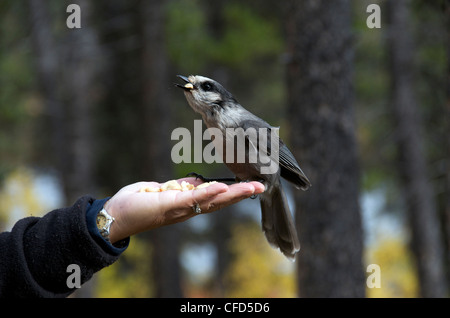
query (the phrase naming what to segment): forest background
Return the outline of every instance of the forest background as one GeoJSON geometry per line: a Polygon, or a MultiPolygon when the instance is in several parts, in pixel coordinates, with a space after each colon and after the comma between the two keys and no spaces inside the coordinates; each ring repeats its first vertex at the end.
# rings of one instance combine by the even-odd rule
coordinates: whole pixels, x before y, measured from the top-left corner
{"type": "Polygon", "coordinates": [[[269,247],[260,229],[260,212],[257,200],[247,200],[211,215],[202,215],[187,222],[136,236],[118,262],[97,274],[74,295],[86,297],[447,297],[450,278],[450,1],[388,0],[217,1],[195,0],[71,0],[3,0],[0,4],[0,230],[7,231],[21,217],[42,215],[54,208],[72,204],[76,198],[87,193],[103,199],[128,184],[143,180],[168,181],[195,171],[207,175],[230,175],[222,164],[175,164],[170,160],[172,130],[179,127],[193,128],[193,120],[201,118],[190,109],[182,93],[172,85],[178,75],[200,74],[220,81],[246,108],[277,127],[314,186],[305,193],[286,186],[296,220],[302,248],[294,264],[269,247]],[[67,28],[68,5],[74,3],[81,7],[81,29],[67,28]],[[371,13],[366,11],[371,3],[381,7],[381,28],[369,28],[367,20],[371,13]],[[378,289],[371,285],[372,263],[378,266],[381,284],[378,289]]]}

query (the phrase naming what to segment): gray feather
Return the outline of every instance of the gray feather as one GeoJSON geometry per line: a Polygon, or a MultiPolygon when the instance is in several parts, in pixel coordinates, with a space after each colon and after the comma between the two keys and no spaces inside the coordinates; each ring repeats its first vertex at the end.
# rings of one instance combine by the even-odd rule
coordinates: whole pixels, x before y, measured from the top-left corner
{"type": "Polygon", "coordinates": [[[272,193],[264,193],[260,195],[260,199],[262,218],[262,229],[268,241],[273,247],[278,248],[288,258],[293,261],[295,260],[295,255],[300,249],[300,245],[295,226],[286,198],[280,186],[278,187],[273,187],[272,193]]]}

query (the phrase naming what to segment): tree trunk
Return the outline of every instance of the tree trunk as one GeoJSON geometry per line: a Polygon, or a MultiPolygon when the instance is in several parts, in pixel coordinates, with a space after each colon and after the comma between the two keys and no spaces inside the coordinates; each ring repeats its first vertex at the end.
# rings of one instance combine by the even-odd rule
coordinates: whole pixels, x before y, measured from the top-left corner
{"type": "Polygon", "coordinates": [[[288,102],[288,116],[291,125],[290,142],[292,149],[302,168],[312,183],[312,187],[306,192],[295,192],[296,212],[296,222],[302,248],[297,257],[298,283],[299,295],[303,297],[365,297],[365,284],[362,261],[363,239],[358,199],[359,193],[359,172],[354,120],[352,74],[354,50],[351,39],[351,2],[344,0],[336,1],[312,0],[297,1],[291,0],[285,8],[285,16],[289,59],[287,67],[288,102]]]}
{"type": "Polygon", "coordinates": [[[65,146],[69,159],[66,170],[63,176],[68,202],[73,202],[80,196],[87,194],[95,195],[96,190],[94,174],[95,167],[94,146],[94,133],[93,128],[95,123],[93,119],[94,108],[98,102],[98,91],[99,86],[98,75],[101,70],[101,61],[100,46],[97,33],[91,23],[92,8],[90,2],[85,0],[81,0],[77,2],[82,9],[82,29],[67,30],[67,38],[63,47],[63,65],[65,66],[63,82],[64,88],[64,99],[67,109],[66,127],[67,131],[67,142],[65,146]]]}
{"type": "Polygon", "coordinates": [[[90,6],[86,0],[78,2],[82,8],[84,24],[82,29],[68,30],[64,34],[66,38],[63,45],[58,45],[52,28],[52,21],[49,11],[49,2],[38,0],[29,0],[29,10],[32,21],[32,34],[33,46],[36,56],[36,63],[37,75],[46,107],[46,113],[50,128],[49,133],[51,137],[50,155],[62,182],[66,203],[69,204],[81,195],[94,192],[93,163],[92,155],[93,151],[92,116],[91,110],[95,102],[95,77],[98,70],[98,43],[95,31],[89,24],[90,6]]]}
{"type": "Polygon", "coordinates": [[[104,85],[105,95],[97,112],[98,128],[101,146],[96,151],[99,158],[97,163],[98,179],[106,193],[113,193],[125,185],[141,179],[140,175],[142,167],[140,163],[143,159],[138,157],[137,151],[142,151],[141,133],[142,129],[138,123],[142,117],[139,105],[142,103],[140,84],[141,58],[140,51],[141,39],[137,35],[141,26],[138,18],[140,11],[133,2],[118,0],[103,0],[96,3],[96,17],[102,22],[99,26],[103,44],[105,69],[101,81],[104,85]]]}
{"type": "Polygon", "coordinates": [[[443,250],[441,234],[433,188],[428,178],[426,158],[421,122],[414,85],[413,72],[414,67],[413,60],[414,47],[409,22],[410,18],[409,7],[411,2],[406,0],[387,1],[387,10],[389,22],[387,42],[392,82],[391,101],[394,121],[396,126],[395,135],[398,148],[398,169],[403,182],[404,198],[407,205],[412,237],[412,248],[416,261],[418,270],[421,296],[426,297],[445,297],[445,277],[443,267],[443,250]]]}
{"type": "MultiPolygon", "coordinates": [[[[140,127],[141,131],[142,144],[139,151],[142,151],[139,163],[142,168],[140,175],[143,179],[163,182],[169,180],[173,177],[170,145],[171,121],[171,113],[168,92],[172,82],[168,75],[169,68],[164,38],[165,33],[164,28],[165,7],[166,1],[152,0],[142,0],[140,4],[142,36],[143,47],[142,52],[142,103],[139,110],[141,115],[140,127]]],[[[153,245],[152,262],[154,284],[155,284],[156,297],[182,297],[181,280],[181,272],[179,259],[180,249],[180,235],[182,224],[177,224],[172,226],[157,229],[148,233],[153,245]]]]}
{"type": "MultiPolygon", "coordinates": [[[[61,101],[61,90],[59,85],[60,81],[58,77],[58,68],[61,63],[61,59],[59,53],[59,48],[56,43],[52,28],[52,21],[47,2],[42,0],[28,0],[28,9],[31,22],[31,37],[34,56],[34,62],[41,95],[44,101],[44,122],[43,126],[47,128],[45,133],[36,134],[40,139],[42,135],[50,136],[50,146],[41,140],[34,140],[40,144],[44,144],[44,148],[49,149],[49,153],[45,154],[47,158],[59,174],[66,170],[66,164],[68,161],[68,156],[65,151],[66,135],[64,122],[65,114],[65,109],[61,101]]],[[[42,155],[38,154],[39,158],[42,155]]]]}
{"type": "MultiPolygon", "coordinates": [[[[231,260],[230,246],[231,230],[233,219],[236,215],[235,207],[231,206],[221,209],[220,213],[215,213],[211,216],[212,224],[211,239],[217,250],[217,260],[215,265],[214,282],[214,287],[215,297],[224,297],[226,291],[228,287],[226,274],[231,260]]],[[[226,25],[224,16],[226,0],[217,0],[205,2],[205,10],[207,18],[207,27],[213,38],[217,41],[223,40],[226,25]]],[[[229,87],[230,71],[217,62],[207,68],[211,72],[211,77],[220,83],[225,87],[229,87]]],[[[218,175],[225,175],[229,174],[229,170],[223,165],[217,170],[218,175]]]]}
{"type": "MultiPolygon", "coordinates": [[[[446,43],[447,47],[446,51],[447,55],[447,62],[446,97],[446,124],[447,124],[446,128],[447,136],[450,136],[450,0],[447,0],[444,10],[446,27],[447,31],[447,36],[446,43]]],[[[450,268],[450,138],[447,138],[447,142],[446,175],[446,181],[445,206],[444,210],[445,218],[446,226],[445,224],[446,234],[447,258],[447,268],[450,268]]],[[[450,274],[448,273],[448,281],[449,283],[450,274]]]]}

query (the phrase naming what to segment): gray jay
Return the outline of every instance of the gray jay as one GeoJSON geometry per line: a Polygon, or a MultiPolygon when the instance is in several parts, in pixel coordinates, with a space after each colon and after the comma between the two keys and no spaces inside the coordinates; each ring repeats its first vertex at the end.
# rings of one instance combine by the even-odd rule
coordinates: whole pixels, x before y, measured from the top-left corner
{"type": "MultiPolygon", "coordinates": [[[[270,245],[279,249],[288,259],[295,260],[296,253],[301,249],[294,222],[281,183],[280,176],[289,181],[297,188],[307,191],[311,184],[292,154],[280,138],[272,132],[276,129],[241,106],[233,96],[218,82],[203,76],[192,76],[187,77],[178,75],[185,84],[174,84],[184,90],[185,97],[193,110],[201,115],[204,122],[208,129],[212,128],[220,131],[222,138],[218,138],[218,134],[214,134],[213,143],[223,158],[223,161],[234,174],[236,182],[259,181],[265,185],[265,192],[260,195],[262,229],[270,245]],[[239,128],[246,131],[253,130],[257,135],[244,134],[244,160],[238,160],[239,150],[236,144],[228,148],[230,142],[236,143],[236,136],[229,137],[232,130],[239,128]],[[276,163],[276,171],[263,172],[262,167],[276,163]],[[257,158],[252,161],[251,156],[252,150],[257,153],[257,158]],[[264,161],[260,156],[263,152],[267,154],[264,161]]],[[[196,175],[205,180],[209,179],[196,175]]]]}

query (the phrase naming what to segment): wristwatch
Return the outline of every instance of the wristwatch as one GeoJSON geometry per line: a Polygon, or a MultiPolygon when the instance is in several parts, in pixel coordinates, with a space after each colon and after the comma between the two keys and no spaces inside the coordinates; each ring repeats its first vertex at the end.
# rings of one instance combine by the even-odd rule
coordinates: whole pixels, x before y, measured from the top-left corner
{"type": "Polygon", "coordinates": [[[113,223],[115,219],[110,215],[108,213],[103,207],[102,209],[97,215],[96,221],[97,227],[101,235],[105,240],[109,242],[109,237],[111,224],[113,223]]]}

